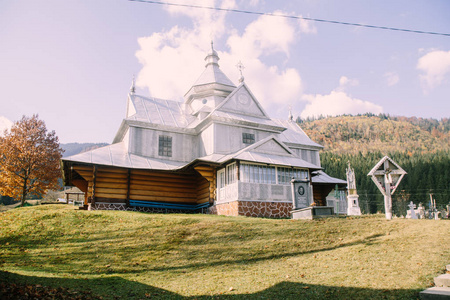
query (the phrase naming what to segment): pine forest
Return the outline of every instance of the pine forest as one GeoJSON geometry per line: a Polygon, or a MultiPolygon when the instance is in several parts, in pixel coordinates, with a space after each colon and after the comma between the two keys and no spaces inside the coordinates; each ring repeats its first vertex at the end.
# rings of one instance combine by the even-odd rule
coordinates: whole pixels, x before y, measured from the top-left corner
{"type": "Polygon", "coordinates": [[[397,117],[391,117],[387,115],[377,115],[368,114],[355,116],[343,116],[301,120],[297,121],[308,136],[313,140],[324,146],[321,156],[321,162],[325,172],[334,177],[345,179],[345,172],[349,161],[356,174],[356,182],[361,210],[365,213],[384,212],[383,197],[369,176],[366,176],[379,160],[386,155],[390,157],[408,173],[403,179],[393,196],[393,212],[398,216],[406,214],[407,206],[411,201],[418,206],[420,202],[428,209],[431,198],[435,199],[438,210],[446,207],[450,201],[450,119],[444,119],[438,120],[432,119],[397,117]]]}

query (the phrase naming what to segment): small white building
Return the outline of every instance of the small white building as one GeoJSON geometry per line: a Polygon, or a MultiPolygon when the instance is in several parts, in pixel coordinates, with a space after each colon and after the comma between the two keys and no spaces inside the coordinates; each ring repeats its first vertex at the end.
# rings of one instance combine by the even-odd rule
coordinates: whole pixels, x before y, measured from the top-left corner
{"type": "Polygon", "coordinates": [[[219,68],[217,52],[212,47],[206,58],[205,70],[186,93],[184,102],[145,97],[136,94],[133,84],[127,99],[127,112],[111,145],[65,158],[62,162],[65,185],[76,185],[86,194],[85,205],[92,209],[137,209],[145,211],[205,211],[216,214],[270,217],[289,217],[292,206],[290,182],[292,178],[309,180],[312,185],[315,205],[326,206],[326,197],[336,184],[345,184],[345,181],[329,177],[321,170],[319,152],[322,146],[312,141],[292,119],[282,120],[271,119],[241,77],[237,86],[219,68]]]}

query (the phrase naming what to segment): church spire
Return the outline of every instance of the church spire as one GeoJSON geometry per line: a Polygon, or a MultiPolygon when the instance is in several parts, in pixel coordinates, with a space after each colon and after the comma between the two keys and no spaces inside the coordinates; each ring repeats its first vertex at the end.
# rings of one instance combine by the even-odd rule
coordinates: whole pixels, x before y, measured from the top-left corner
{"type": "Polygon", "coordinates": [[[211,41],[211,50],[207,55],[205,59],[205,61],[207,61],[206,67],[211,64],[216,65],[218,66],[218,62],[220,58],[219,58],[217,53],[214,49],[213,45],[213,41],[211,41]]]}
{"type": "Polygon", "coordinates": [[[130,92],[131,94],[135,94],[135,77],[133,74],[132,84],[130,88],[130,92]]]}

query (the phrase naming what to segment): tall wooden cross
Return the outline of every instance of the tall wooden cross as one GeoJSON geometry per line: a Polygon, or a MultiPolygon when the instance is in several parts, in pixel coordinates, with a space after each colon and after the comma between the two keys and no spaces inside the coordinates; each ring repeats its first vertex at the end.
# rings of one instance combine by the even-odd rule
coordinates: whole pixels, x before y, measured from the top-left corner
{"type": "Polygon", "coordinates": [[[386,219],[391,220],[392,218],[392,194],[394,193],[403,177],[407,173],[397,164],[393,160],[387,156],[386,156],[381,159],[369,173],[368,176],[370,176],[380,191],[384,196],[385,211],[386,215],[386,219]]]}

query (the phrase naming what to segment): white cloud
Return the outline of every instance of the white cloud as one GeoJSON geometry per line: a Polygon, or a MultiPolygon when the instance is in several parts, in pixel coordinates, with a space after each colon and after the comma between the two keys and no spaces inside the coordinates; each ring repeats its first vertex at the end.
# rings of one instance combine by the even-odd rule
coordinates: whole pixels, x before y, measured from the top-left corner
{"type": "Polygon", "coordinates": [[[13,124],[14,123],[5,117],[4,116],[0,116],[0,136],[3,136],[4,131],[6,130],[10,130],[13,124]]]}
{"type": "Polygon", "coordinates": [[[340,80],[339,81],[339,87],[335,89],[337,90],[335,91],[345,91],[347,87],[356,86],[360,83],[359,82],[357,79],[351,79],[345,76],[341,76],[340,80]]]}
{"type": "MultiPolygon", "coordinates": [[[[313,21],[309,21],[304,19],[300,19],[299,21],[301,30],[304,33],[308,33],[313,34],[317,33],[317,29],[314,25],[313,21]]],[[[302,17],[301,15],[300,17],[302,17]]]]}
{"type": "MultiPolygon", "coordinates": [[[[139,61],[143,66],[137,78],[136,86],[148,88],[152,96],[161,98],[180,99],[187,92],[191,85],[204,69],[203,60],[209,50],[211,39],[217,40],[225,38],[228,47],[228,51],[215,47],[220,57],[219,64],[226,75],[235,83],[239,77],[239,73],[235,66],[239,60],[245,65],[244,75],[245,81],[258,99],[268,111],[282,103],[287,105],[300,98],[302,91],[302,83],[301,78],[297,70],[287,67],[280,67],[266,62],[265,58],[272,54],[288,57],[291,45],[298,40],[299,33],[309,33],[315,30],[311,26],[283,18],[261,16],[246,26],[245,30],[241,33],[226,22],[226,13],[204,10],[175,7],[170,9],[171,14],[181,14],[192,17],[192,28],[181,28],[176,26],[166,31],[155,33],[148,37],[138,38],[140,49],[136,54],[139,61]]],[[[227,7],[235,7],[235,1],[228,1],[220,2],[227,7]]],[[[204,5],[212,6],[213,1],[206,1],[204,5]]],[[[279,11],[274,13],[283,13],[279,11]]]]}
{"type": "Polygon", "coordinates": [[[425,93],[434,88],[442,84],[443,81],[450,76],[450,51],[445,51],[435,50],[428,53],[423,56],[418,60],[417,69],[418,69],[425,73],[419,76],[421,80],[423,89],[425,93]]]}
{"type": "Polygon", "coordinates": [[[301,98],[309,102],[300,114],[301,118],[304,118],[323,115],[324,116],[333,116],[347,114],[361,114],[369,112],[376,114],[382,113],[383,111],[382,107],[373,103],[354,98],[352,98],[343,91],[333,91],[327,95],[305,95],[301,98]]]}
{"type": "Polygon", "coordinates": [[[393,86],[397,84],[398,83],[400,79],[399,80],[399,75],[395,72],[388,72],[384,74],[384,78],[385,77],[387,81],[387,85],[389,86],[393,86]]]}

